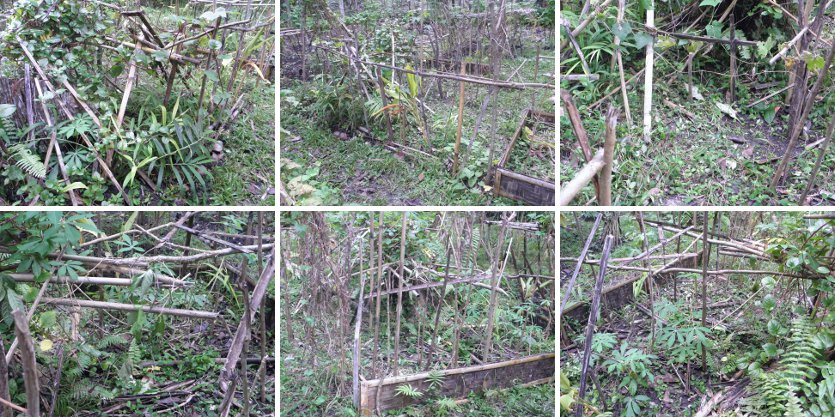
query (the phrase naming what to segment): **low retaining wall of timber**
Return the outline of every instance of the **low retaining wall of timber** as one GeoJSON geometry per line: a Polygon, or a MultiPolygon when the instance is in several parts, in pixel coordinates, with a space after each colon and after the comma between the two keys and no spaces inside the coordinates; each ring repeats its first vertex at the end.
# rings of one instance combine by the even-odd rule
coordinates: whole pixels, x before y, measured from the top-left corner
{"type": "MultiPolygon", "coordinates": [[[[463,398],[473,392],[478,392],[488,389],[506,388],[532,382],[543,382],[555,376],[555,353],[546,353],[495,363],[438,371],[443,377],[442,383],[436,389],[438,394],[434,397],[463,398]]],[[[421,373],[412,375],[365,381],[361,382],[359,407],[362,416],[372,416],[377,410],[382,411],[402,408],[432,399],[426,396],[415,398],[395,394],[397,387],[408,383],[415,390],[425,393],[429,390],[428,373],[421,373]]]]}

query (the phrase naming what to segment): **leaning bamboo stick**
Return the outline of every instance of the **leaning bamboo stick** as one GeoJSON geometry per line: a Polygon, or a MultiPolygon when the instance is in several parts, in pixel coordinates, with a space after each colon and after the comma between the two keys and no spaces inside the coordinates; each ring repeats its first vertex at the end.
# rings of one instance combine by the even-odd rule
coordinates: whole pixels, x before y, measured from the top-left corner
{"type": "MultiPolygon", "coordinates": [[[[234,369],[239,360],[245,342],[249,335],[251,324],[255,317],[255,310],[251,309],[242,319],[234,335],[232,343],[223,368],[221,371],[219,379],[220,388],[223,390],[229,389],[229,385],[231,377],[234,373],[234,369]]],[[[272,247],[272,251],[268,258],[268,265],[263,271],[256,286],[253,291],[250,301],[250,305],[260,306],[268,287],[274,276],[275,270],[275,247],[272,247]]]]}
{"type": "Polygon", "coordinates": [[[605,165],[604,158],[604,150],[600,149],[595,155],[575,176],[571,181],[563,186],[560,191],[560,206],[568,206],[571,202],[588,183],[602,170],[605,165]]]}
{"type": "Polygon", "coordinates": [[[793,45],[797,43],[810,28],[806,26],[792,39],[773,57],[769,60],[769,64],[773,65],[775,62],[785,56],[785,55],[793,45]]]}
{"type": "Polygon", "coordinates": [[[581,417],[583,413],[584,407],[582,404],[586,389],[586,378],[588,374],[591,355],[591,345],[596,326],[605,276],[606,275],[607,263],[614,239],[612,235],[607,235],[604,241],[600,268],[596,280],[595,287],[592,298],[591,308],[586,328],[585,335],[584,352],[581,365],[581,375],[579,385],[579,391],[578,395],[580,400],[577,405],[575,411],[575,417],[581,417]]]}
{"type": "Polygon", "coordinates": [[[587,237],[577,263],[566,288],[560,308],[560,314],[561,316],[569,299],[575,283],[592,242],[596,231],[602,218],[602,213],[598,213],[594,223],[587,237]]]}
{"type": "Polygon", "coordinates": [[[543,353],[506,361],[460,368],[421,373],[403,376],[363,381],[362,384],[364,388],[375,387],[382,385],[390,385],[407,383],[424,379],[434,373],[447,377],[471,373],[479,371],[486,371],[503,368],[512,365],[522,364],[532,362],[553,358],[555,358],[555,353],[543,353]]]}
{"type": "Polygon", "coordinates": [[[219,313],[195,310],[175,309],[155,306],[139,305],[109,302],[61,298],[54,298],[45,297],[41,300],[45,304],[59,305],[63,306],[88,308],[131,312],[142,311],[146,313],[161,314],[192,318],[213,320],[219,318],[219,313]]]}

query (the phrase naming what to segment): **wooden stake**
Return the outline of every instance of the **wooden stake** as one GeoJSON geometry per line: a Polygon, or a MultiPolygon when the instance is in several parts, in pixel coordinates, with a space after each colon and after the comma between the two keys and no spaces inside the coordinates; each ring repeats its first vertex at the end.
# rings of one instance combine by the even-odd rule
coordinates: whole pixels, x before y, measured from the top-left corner
{"type": "Polygon", "coordinates": [[[690,53],[686,62],[687,66],[688,88],[688,98],[691,102],[695,99],[693,93],[693,87],[694,89],[693,80],[693,71],[692,66],[693,60],[695,56],[695,53],[690,53]]]}
{"type": "Polygon", "coordinates": [[[606,118],[606,128],[604,148],[604,165],[600,177],[600,189],[599,204],[602,206],[612,206],[612,177],[614,153],[614,149],[616,141],[616,125],[619,112],[614,106],[610,104],[606,118]]]}
{"type": "MultiPolygon", "coordinates": [[[[458,164],[462,131],[463,118],[464,96],[464,83],[462,80],[459,84],[459,95],[458,120],[454,153],[454,158],[452,170],[452,175],[457,175],[458,171],[458,164]]],[[[463,77],[466,72],[466,64],[462,60],[460,73],[463,77]]]]}
{"type": "MultiPolygon", "coordinates": [[[[647,44],[645,72],[644,97],[643,122],[643,140],[648,143],[651,139],[651,120],[653,85],[654,48],[654,43],[655,39],[653,35],[651,42],[647,44]]],[[[654,30],[654,0],[650,9],[646,11],[646,25],[649,29],[654,30]]]]}

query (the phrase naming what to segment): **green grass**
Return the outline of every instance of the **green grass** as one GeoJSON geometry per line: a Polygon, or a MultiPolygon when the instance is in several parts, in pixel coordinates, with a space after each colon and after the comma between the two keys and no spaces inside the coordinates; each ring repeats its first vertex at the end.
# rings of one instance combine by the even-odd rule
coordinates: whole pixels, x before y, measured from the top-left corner
{"type": "MultiPolygon", "coordinates": [[[[746,103],[755,101],[741,98],[733,108],[739,112],[740,121],[735,121],[720,111],[714,104],[725,100],[716,93],[710,95],[704,92],[704,101],[688,101],[680,78],[673,78],[671,82],[657,83],[654,96],[653,129],[651,143],[644,143],[642,139],[640,107],[636,107],[642,100],[642,92],[633,90],[629,97],[636,126],[628,128],[622,112],[619,120],[613,181],[613,196],[616,205],[796,205],[817,157],[819,149],[801,152],[791,160],[786,179],[775,196],[768,186],[784,150],[788,139],[784,126],[788,123],[780,112],[772,122],[767,122],[757,110],[743,111],[746,103]],[[693,119],[664,104],[665,98],[697,116],[693,119]],[[736,144],[729,137],[741,138],[751,144],[736,144]],[[750,145],[755,149],[752,156],[743,153],[750,145]]],[[[581,166],[579,146],[570,124],[565,116],[559,125],[562,133],[561,183],[572,179],[581,166]]],[[[577,92],[575,98],[594,149],[602,146],[604,104],[590,113],[583,105],[585,94],[577,92]]],[[[832,199],[835,188],[835,154],[829,151],[825,158],[813,189],[823,191],[817,198],[832,199]]],[[[812,142],[824,135],[826,117],[813,115],[812,142]]],[[[588,185],[572,204],[584,204],[593,198],[593,188],[588,185]]],[[[710,91],[717,91],[722,87],[716,86],[710,91]]]]}
{"type": "Polygon", "coordinates": [[[275,86],[261,82],[259,87],[255,88],[254,82],[250,82],[249,88],[243,90],[251,101],[251,110],[242,112],[225,138],[224,159],[213,171],[214,180],[212,189],[209,191],[212,205],[256,205],[271,206],[275,204],[274,192],[262,200],[261,198],[275,183],[275,118],[275,86]],[[258,191],[257,195],[250,192],[251,185],[258,191]]]}

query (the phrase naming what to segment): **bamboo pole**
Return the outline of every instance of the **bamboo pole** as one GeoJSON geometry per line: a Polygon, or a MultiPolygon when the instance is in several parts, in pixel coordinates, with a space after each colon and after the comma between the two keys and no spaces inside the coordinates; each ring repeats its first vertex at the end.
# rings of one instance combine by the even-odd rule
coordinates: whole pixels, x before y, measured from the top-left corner
{"type": "MultiPolygon", "coordinates": [[[[459,81],[459,96],[458,119],[454,152],[454,157],[452,171],[453,176],[457,175],[458,169],[459,158],[463,119],[464,99],[464,81],[459,81]]],[[[466,74],[466,63],[462,61],[461,64],[461,68],[460,72],[462,77],[466,74]]]]}
{"type": "Polygon", "coordinates": [[[816,81],[806,98],[802,113],[793,125],[792,132],[787,148],[770,184],[772,191],[776,193],[776,187],[781,183],[796,144],[806,120],[812,109],[815,99],[823,84],[828,79],[829,69],[833,60],[833,55],[835,55],[835,41],[827,54],[824,65],[818,72],[816,81]]]}
{"type": "Polygon", "coordinates": [[[735,18],[733,13],[730,13],[729,29],[730,31],[730,78],[729,82],[730,98],[730,104],[733,105],[736,100],[736,88],[737,66],[737,45],[735,41],[735,18]]]}
{"type": "MultiPolygon", "coordinates": [[[[378,372],[377,363],[379,346],[378,342],[379,340],[381,300],[382,283],[383,279],[382,273],[383,267],[382,259],[383,255],[382,237],[384,233],[384,212],[380,211],[379,216],[377,239],[378,239],[376,248],[377,250],[377,290],[375,314],[374,340],[373,347],[372,363],[375,376],[379,376],[378,372]]],[[[373,219],[373,214],[371,218],[373,219]]]]}
{"type": "MultiPolygon", "coordinates": [[[[501,252],[506,235],[507,227],[507,223],[511,221],[515,218],[516,214],[515,212],[509,215],[506,212],[503,216],[503,221],[500,229],[491,271],[491,292],[487,318],[487,327],[484,338],[483,345],[483,357],[486,361],[492,351],[492,345],[495,311],[497,300],[497,288],[500,276],[499,268],[501,261],[501,252]]],[[[503,271],[504,266],[501,266],[503,271]]]]}
{"type": "MultiPolygon", "coordinates": [[[[703,234],[702,241],[703,243],[702,266],[702,327],[706,327],[707,321],[707,289],[708,267],[710,251],[710,242],[708,238],[708,211],[703,211],[703,234]]],[[[706,350],[704,345],[702,345],[702,369],[706,369],[706,350]]]]}
{"type": "Polygon", "coordinates": [[[99,309],[123,311],[133,312],[140,311],[147,313],[161,314],[192,318],[213,320],[219,318],[219,313],[203,311],[193,310],[176,309],[154,306],[128,304],[87,300],[60,298],[54,298],[44,297],[41,301],[45,304],[59,305],[73,307],[78,307],[99,309]]]}
{"type": "Polygon", "coordinates": [[[403,212],[402,215],[401,234],[400,239],[400,258],[398,282],[398,294],[396,310],[395,339],[394,340],[393,373],[396,377],[398,373],[399,362],[400,344],[401,317],[402,313],[402,301],[403,275],[405,259],[405,248],[406,232],[408,217],[408,212],[403,212]]]}
{"type": "MultiPolygon", "coordinates": [[[[654,53],[654,45],[655,37],[647,44],[646,55],[644,94],[643,125],[643,140],[648,143],[651,139],[651,122],[653,79],[654,53]]],[[[652,30],[654,27],[654,1],[651,1],[651,6],[646,12],[646,26],[652,30]]]]}
{"type": "MultiPolygon", "coordinates": [[[[360,403],[360,363],[361,341],[360,335],[364,302],[363,298],[365,283],[365,277],[361,272],[360,276],[360,290],[355,318],[355,325],[353,338],[352,367],[352,378],[353,400],[355,407],[359,407],[360,403]]],[[[360,272],[363,271],[363,240],[360,240],[360,248],[359,252],[360,264],[360,272]]]]}

